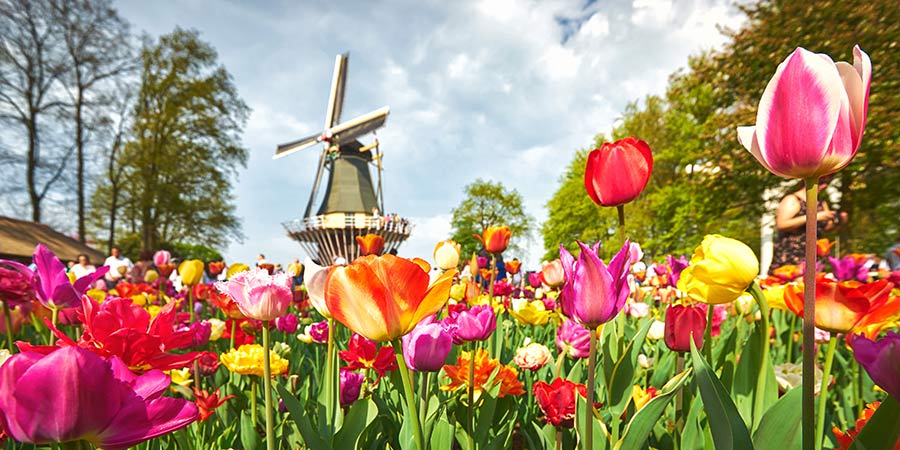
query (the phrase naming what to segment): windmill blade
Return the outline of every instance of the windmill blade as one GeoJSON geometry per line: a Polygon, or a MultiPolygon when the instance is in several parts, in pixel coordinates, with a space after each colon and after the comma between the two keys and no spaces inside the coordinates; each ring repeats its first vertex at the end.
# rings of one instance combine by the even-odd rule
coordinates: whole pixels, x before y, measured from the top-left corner
{"type": "Polygon", "coordinates": [[[336,56],[332,82],[326,114],[325,125],[325,129],[332,128],[340,122],[340,117],[344,101],[349,53],[345,53],[336,56]]]}
{"type": "Polygon", "coordinates": [[[338,145],[344,144],[384,126],[390,109],[387,105],[374,111],[357,117],[334,127],[325,132],[332,137],[332,143],[338,145]]]}
{"type": "Polygon", "coordinates": [[[298,140],[283,144],[277,146],[276,152],[272,159],[277,159],[300,150],[307,148],[316,144],[320,141],[321,134],[317,134],[305,137],[298,140]]]}

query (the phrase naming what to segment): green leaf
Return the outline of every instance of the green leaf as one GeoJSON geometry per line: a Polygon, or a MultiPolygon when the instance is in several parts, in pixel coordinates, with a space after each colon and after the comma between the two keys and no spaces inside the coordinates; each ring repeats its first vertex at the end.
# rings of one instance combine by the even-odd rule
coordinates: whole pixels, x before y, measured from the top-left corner
{"type": "Polygon", "coordinates": [[[449,423],[445,415],[437,420],[436,419],[429,442],[430,443],[429,448],[435,450],[451,450],[453,445],[454,437],[454,429],[453,425],[449,423]]]}
{"type": "MultiPolygon", "coordinates": [[[[608,450],[610,437],[604,423],[592,416],[593,433],[592,437],[593,443],[593,450],[608,450]]],[[[585,420],[585,416],[587,408],[587,401],[579,395],[576,395],[576,406],[575,427],[579,440],[579,445],[584,447],[584,436],[586,428],[585,420]]]]}
{"type": "Polygon", "coordinates": [[[762,330],[763,322],[757,322],[741,354],[741,358],[737,365],[732,391],[736,405],[749,428],[756,429],[767,409],[778,400],[778,389],[770,359],[761,347],[761,343],[767,330],[762,330]],[[765,363],[765,369],[759,370],[763,363],[765,363]]]}
{"type": "Polygon", "coordinates": [[[700,354],[691,339],[691,352],[697,384],[702,397],[713,438],[716,450],[752,450],[753,446],[749,432],[739,412],[722,384],[705,360],[700,354]]]}
{"type": "Polygon", "coordinates": [[[692,369],[687,369],[674,377],[664,386],[658,396],[649,401],[643,408],[634,415],[626,427],[622,439],[614,445],[616,450],[638,450],[643,449],[654,426],[660,419],[669,403],[688,378],[692,369]]]}
{"type": "Polygon", "coordinates": [[[801,442],[802,389],[798,387],[789,391],[768,410],[762,418],[758,427],[753,435],[754,446],[758,450],[792,450],[800,448],[801,442]]]}
{"type": "Polygon", "coordinates": [[[297,426],[307,446],[313,450],[326,450],[331,448],[330,442],[325,441],[310,421],[310,416],[306,414],[302,403],[279,383],[276,387],[280,397],[294,422],[297,426]]]}
{"type": "Polygon", "coordinates": [[[608,401],[610,410],[612,414],[621,414],[624,410],[630,397],[634,380],[635,365],[652,322],[648,319],[631,341],[629,341],[612,370],[610,376],[611,381],[608,385],[609,393],[608,401]]]}
{"type": "Polygon", "coordinates": [[[888,448],[900,438],[900,404],[889,395],[882,403],[860,432],[848,450],[878,450],[888,448]]]}
{"type": "Polygon", "coordinates": [[[241,413],[241,429],[240,436],[242,445],[244,450],[260,450],[262,447],[262,441],[253,424],[250,416],[247,412],[241,413]]]}
{"type": "Polygon", "coordinates": [[[704,450],[704,433],[703,428],[700,422],[700,416],[703,409],[703,405],[702,398],[694,397],[682,429],[681,446],[681,450],[704,450]]]}
{"type": "Polygon", "coordinates": [[[366,398],[356,401],[352,406],[344,419],[342,429],[334,436],[333,446],[338,449],[347,448],[356,448],[358,439],[366,427],[374,420],[378,413],[377,407],[371,399],[366,398]]]}

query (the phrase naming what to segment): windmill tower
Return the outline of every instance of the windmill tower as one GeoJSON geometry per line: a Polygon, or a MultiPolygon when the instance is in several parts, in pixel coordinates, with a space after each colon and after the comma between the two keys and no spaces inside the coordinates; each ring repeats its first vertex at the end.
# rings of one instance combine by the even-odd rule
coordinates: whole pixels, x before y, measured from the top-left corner
{"type": "Polygon", "coordinates": [[[386,106],[345,122],[340,122],[346,88],[348,57],[346,53],[336,57],[324,129],[320,133],[278,146],[273,160],[321,143],[323,147],[310,196],[303,217],[283,224],[289,236],[300,243],[309,256],[319,264],[329,265],[339,256],[351,261],[360,254],[355,237],[371,233],[383,236],[385,243],[385,251],[395,249],[410,236],[411,227],[406,220],[395,215],[385,216],[382,186],[382,154],[377,138],[369,145],[363,144],[357,139],[385,125],[390,108],[386,106]],[[321,182],[326,171],[329,177],[320,201],[318,198],[321,182]],[[373,183],[370,168],[374,164],[378,183],[373,183]]]}

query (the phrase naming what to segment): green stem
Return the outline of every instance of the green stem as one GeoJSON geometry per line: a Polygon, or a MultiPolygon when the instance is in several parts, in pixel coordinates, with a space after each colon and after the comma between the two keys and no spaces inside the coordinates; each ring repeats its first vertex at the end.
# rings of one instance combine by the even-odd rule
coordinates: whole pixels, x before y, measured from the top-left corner
{"type": "Polygon", "coordinates": [[[788,331],[789,331],[788,337],[789,337],[787,345],[786,362],[793,363],[794,360],[792,356],[794,343],[794,331],[796,327],[797,315],[793,313],[790,322],[788,331]]]}
{"type": "Polygon", "coordinates": [[[54,306],[51,310],[51,322],[53,326],[51,329],[48,329],[48,345],[54,345],[53,338],[54,335],[53,328],[57,328],[59,312],[59,308],[54,306]]]}
{"type": "Polygon", "coordinates": [[[264,356],[264,378],[265,400],[266,441],[267,450],[274,450],[275,446],[273,406],[271,379],[270,354],[269,329],[269,320],[264,320],[262,329],[264,356]]]}
{"type": "MultiPolygon", "coordinates": [[[[676,406],[675,415],[675,432],[677,437],[683,427],[683,423],[684,419],[683,414],[686,409],[685,407],[684,400],[683,389],[679,389],[676,395],[675,408],[676,406]]],[[[676,374],[680,374],[684,371],[685,361],[683,352],[676,352],[676,374]]],[[[680,438],[674,441],[680,442],[680,438]]]]}
{"type": "Polygon", "coordinates": [[[8,301],[4,298],[3,303],[4,318],[6,329],[6,334],[9,353],[12,354],[15,352],[13,331],[11,317],[11,311],[8,305],[8,301]]]}
{"type": "Polygon", "coordinates": [[[229,344],[229,348],[234,349],[235,337],[237,325],[237,319],[232,318],[231,331],[229,344]]]}
{"type": "Polygon", "coordinates": [[[477,351],[475,341],[471,341],[469,346],[470,352],[470,357],[468,375],[468,403],[467,407],[468,429],[468,450],[475,450],[474,434],[475,430],[474,403],[474,394],[475,388],[474,375],[474,371],[476,360],[476,355],[477,351]]]}
{"type": "Polygon", "coordinates": [[[392,344],[398,364],[407,405],[408,413],[415,438],[416,448],[419,450],[425,450],[422,430],[416,406],[415,392],[412,386],[410,371],[406,365],[403,353],[401,339],[393,339],[392,344]]]}
{"type": "Polygon", "coordinates": [[[335,323],[333,319],[328,319],[328,335],[326,357],[326,381],[323,387],[327,397],[327,405],[328,409],[327,414],[328,422],[328,426],[332,433],[336,432],[335,425],[340,408],[339,391],[339,376],[335,362],[336,358],[335,333],[335,323]]]}
{"type": "Polygon", "coordinates": [[[806,248],[805,255],[804,288],[804,309],[802,330],[803,340],[802,350],[803,354],[802,365],[802,443],[803,450],[812,450],[816,449],[815,440],[815,397],[814,393],[815,349],[814,337],[816,252],[816,245],[817,231],[816,227],[818,184],[818,177],[805,180],[807,212],[806,216],[805,239],[806,248]]]}
{"type": "Polygon", "coordinates": [[[833,333],[829,341],[820,389],[816,426],[816,450],[821,450],[823,442],[825,412],[827,403],[826,396],[835,353],[837,346],[837,340],[836,333],[833,333]]]}
{"type": "MultiPolygon", "coordinates": [[[[491,254],[491,263],[489,286],[489,301],[488,306],[493,308],[494,296],[494,285],[496,277],[496,254],[491,254]]],[[[490,357],[499,356],[495,354],[495,343],[497,339],[496,324],[498,320],[495,314],[494,320],[495,322],[495,330],[490,337],[488,343],[488,352],[490,357]]]]}
{"type": "Polygon", "coordinates": [[[748,289],[749,292],[758,305],[760,312],[761,319],[759,325],[761,327],[760,338],[760,347],[762,351],[762,355],[760,359],[760,366],[758,370],[756,393],[754,397],[753,420],[754,425],[758,424],[764,414],[766,407],[764,402],[765,398],[761,393],[765,390],[766,377],[761,375],[770,372],[769,365],[770,350],[769,339],[769,308],[764,294],[758,282],[754,281],[748,289]]]}
{"type": "Polygon", "coordinates": [[[625,222],[624,205],[617,205],[618,220],[618,224],[619,232],[621,239],[623,247],[626,241],[625,222]]]}
{"type": "Polygon", "coordinates": [[[703,349],[708,363],[711,367],[716,368],[713,362],[712,349],[712,330],[714,315],[714,304],[707,304],[707,325],[704,334],[704,344],[703,349]]]}
{"type": "Polygon", "coordinates": [[[195,314],[193,305],[192,290],[193,292],[192,286],[187,286],[187,305],[189,309],[190,317],[190,322],[194,322],[195,320],[195,314]]]}
{"type": "Polygon", "coordinates": [[[251,412],[251,420],[254,427],[255,428],[257,424],[257,385],[258,383],[256,375],[251,375],[251,392],[250,396],[251,412]]]}
{"type": "Polygon", "coordinates": [[[588,373],[587,380],[587,403],[585,411],[585,449],[593,449],[593,405],[595,398],[595,373],[597,345],[596,329],[589,328],[590,333],[589,348],[588,373]]]}

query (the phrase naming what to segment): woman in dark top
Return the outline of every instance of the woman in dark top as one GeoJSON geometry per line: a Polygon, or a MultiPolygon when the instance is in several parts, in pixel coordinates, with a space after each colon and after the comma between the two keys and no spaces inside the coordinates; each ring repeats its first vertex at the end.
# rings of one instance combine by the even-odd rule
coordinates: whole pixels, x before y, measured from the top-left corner
{"type": "MultiPolygon", "coordinates": [[[[775,220],[777,235],[774,244],[774,256],[768,273],[773,274],[775,269],[787,265],[800,265],[805,259],[805,230],[807,206],[805,189],[801,187],[800,189],[784,197],[777,207],[775,220]]],[[[820,195],[817,207],[817,235],[821,237],[823,233],[833,230],[840,224],[846,222],[848,216],[846,212],[839,212],[831,210],[826,202],[822,199],[824,191],[831,179],[831,176],[820,179],[818,188],[820,195]]]]}

